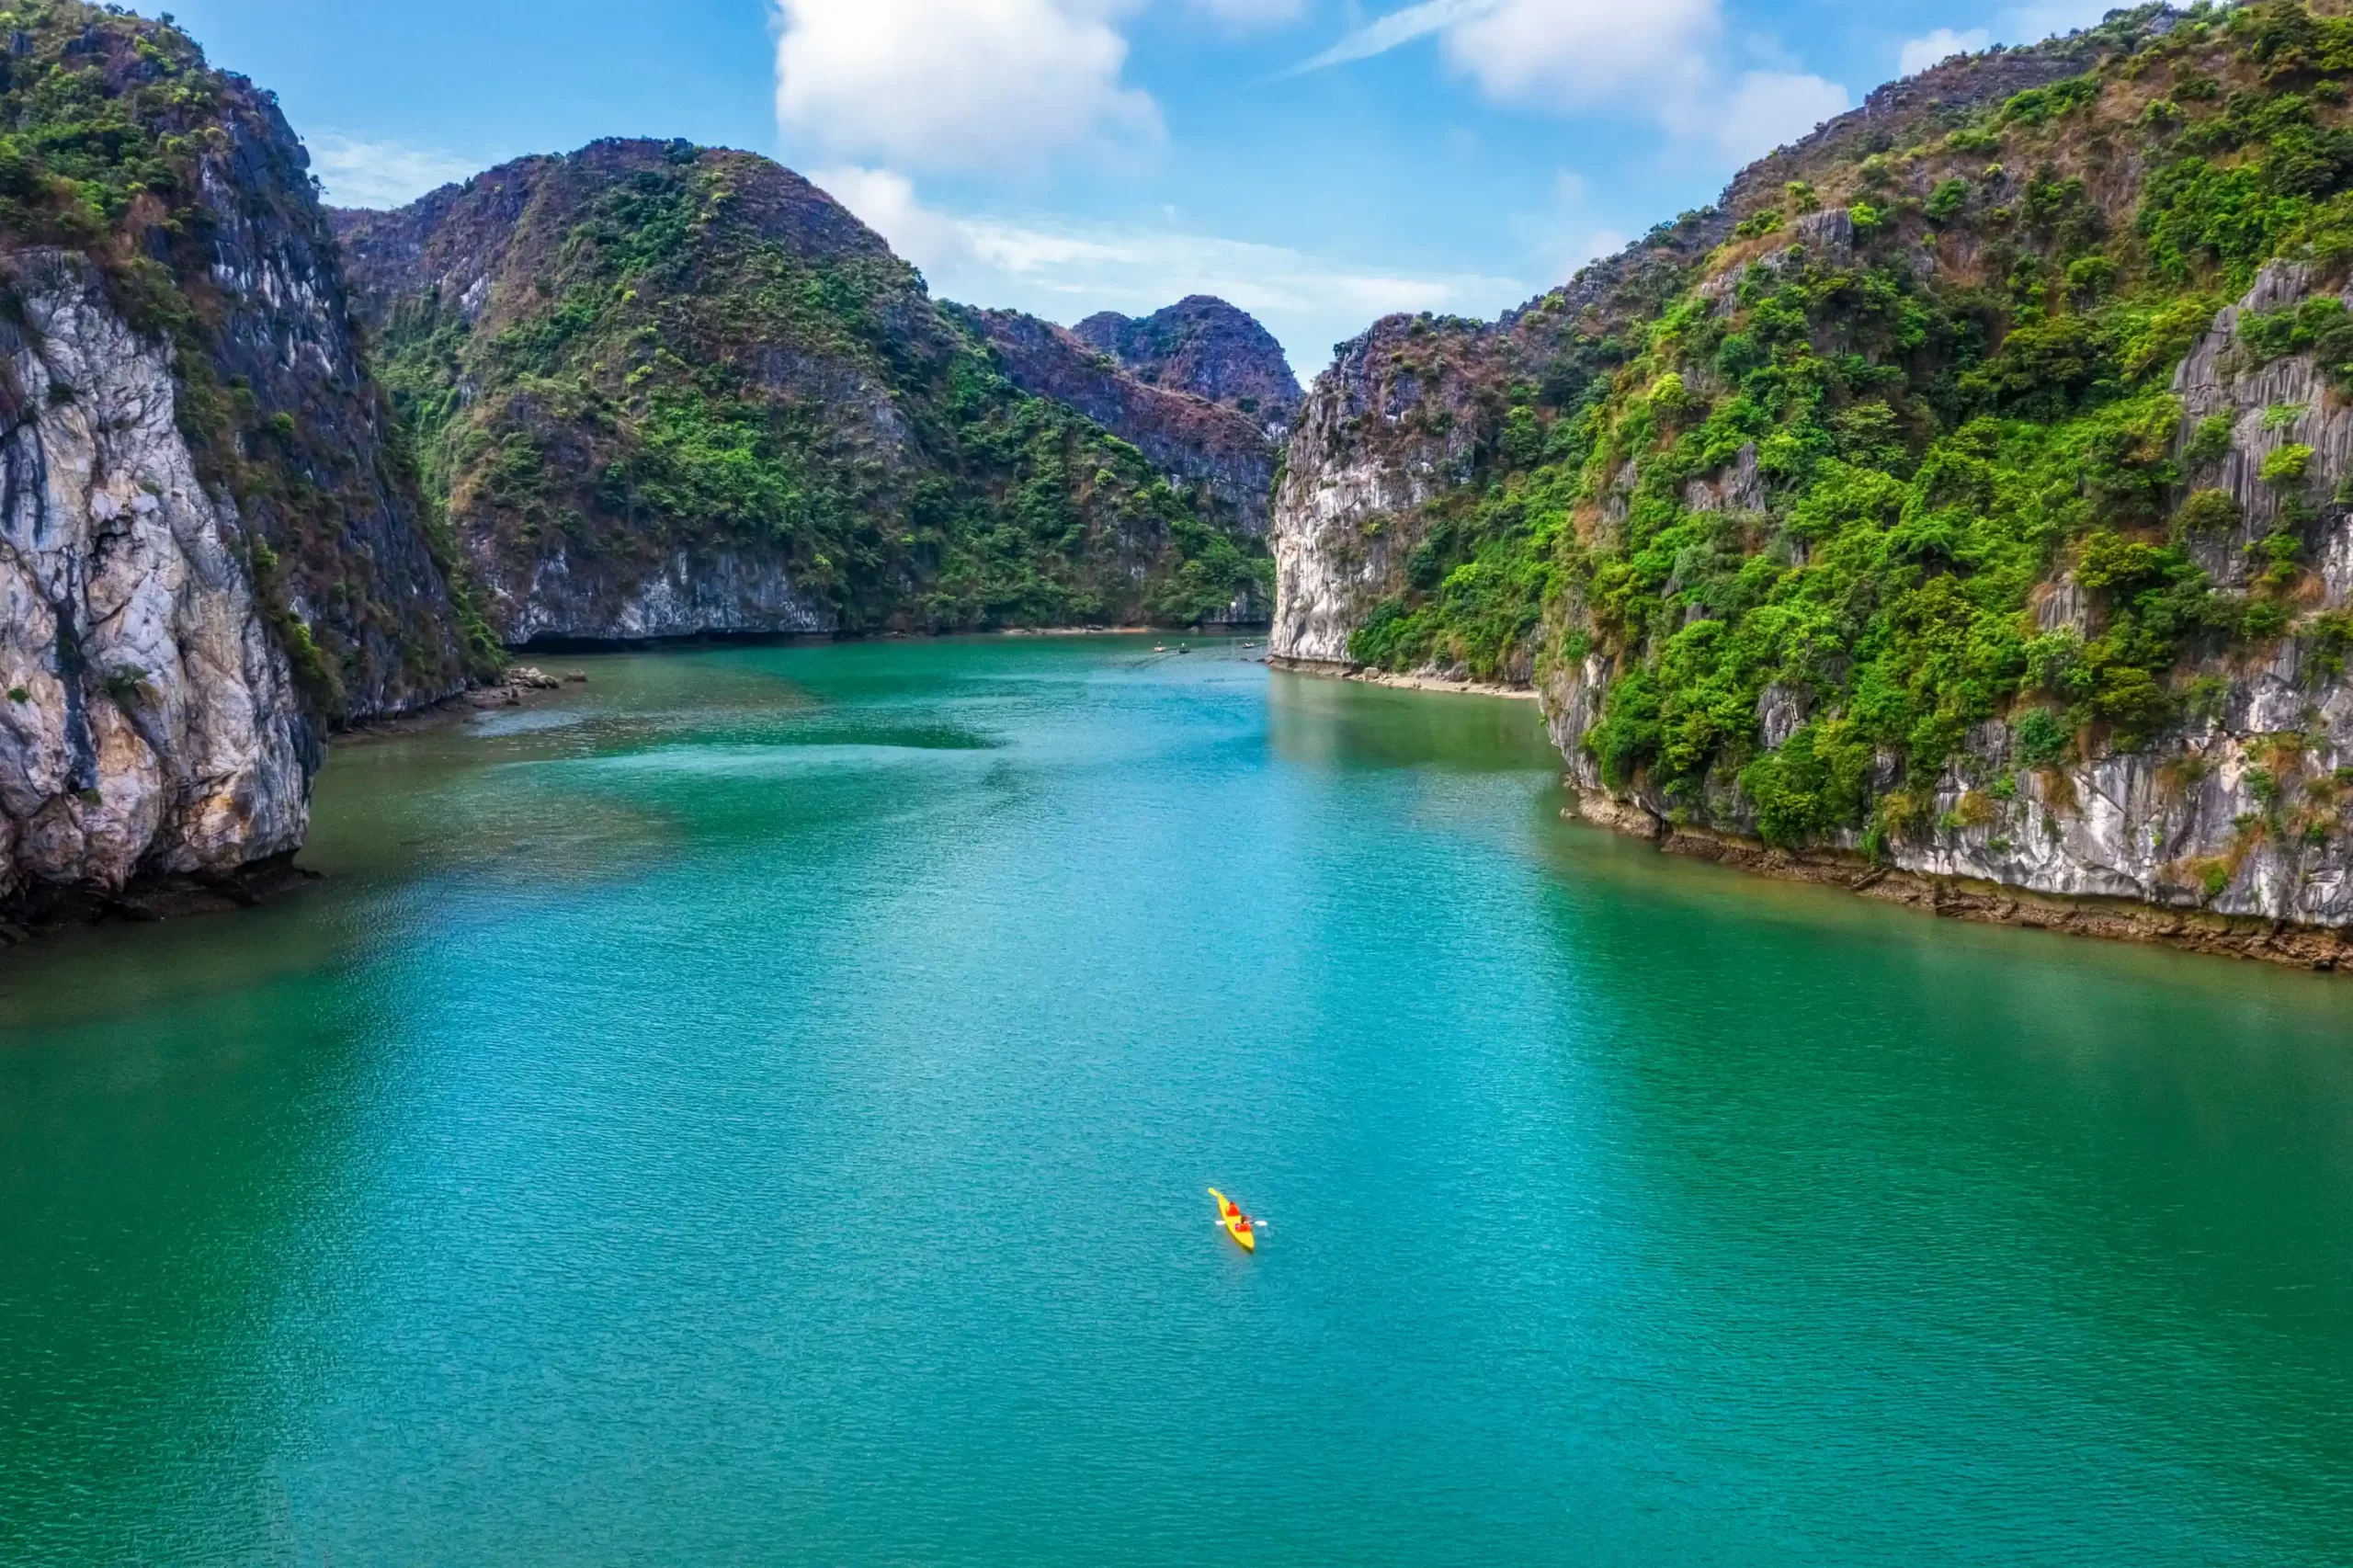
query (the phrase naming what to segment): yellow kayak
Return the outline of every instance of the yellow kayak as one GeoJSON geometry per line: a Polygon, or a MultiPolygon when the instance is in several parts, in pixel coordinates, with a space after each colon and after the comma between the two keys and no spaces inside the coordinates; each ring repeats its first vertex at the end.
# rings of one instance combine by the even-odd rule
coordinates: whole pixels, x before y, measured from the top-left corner
{"type": "Polygon", "coordinates": [[[1232,1238],[1245,1251],[1255,1252],[1256,1237],[1252,1221],[1218,1189],[1209,1188],[1209,1193],[1218,1202],[1220,1221],[1232,1238]]]}

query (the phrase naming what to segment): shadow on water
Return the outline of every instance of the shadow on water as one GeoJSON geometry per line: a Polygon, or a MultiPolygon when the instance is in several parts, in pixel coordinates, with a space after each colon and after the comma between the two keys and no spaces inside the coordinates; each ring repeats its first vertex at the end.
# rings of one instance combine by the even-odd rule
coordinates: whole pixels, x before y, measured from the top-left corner
{"type": "Polygon", "coordinates": [[[327,975],[323,947],[243,966],[244,984],[186,984],[201,955],[181,951],[152,975],[145,957],[117,949],[115,966],[69,965],[74,981],[111,991],[97,1022],[45,1028],[37,1043],[0,1025],[0,1556],[9,1563],[291,1562],[295,1533],[278,1454],[316,1369],[283,1363],[283,1329],[331,1286],[333,1239],[364,1093],[363,1012],[327,975]],[[135,1008],[141,992],[169,998],[165,1007],[135,1008]]]}
{"type": "Polygon", "coordinates": [[[1573,971],[1586,1019],[1574,1073],[1612,1108],[1615,1180],[1607,1208],[1629,1246],[1630,1291],[1700,1306],[1652,1323],[1626,1359],[1657,1369],[1667,1425],[1726,1434],[1733,1464],[1790,1510],[1780,1549],[1802,1554],[1889,1553],[1919,1538],[1974,1540],[1988,1561],[2034,1558],[2063,1518],[2069,1546],[2086,1561],[2336,1562],[2353,1541],[2353,1271],[2347,1270],[2345,1217],[2353,1213],[2353,1039],[2345,979],[1944,920],[1669,858],[1599,829],[1546,822],[1538,827],[1561,963],[1573,971]],[[1879,1517],[1874,1498],[1892,1486],[1914,1499],[1902,1519],[1879,1517]]]}
{"type": "Polygon", "coordinates": [[[1269,734],[1277,756],[1310,767],[1352,768],[1432,765],[1471,771],[1560,770],[1560,759],[1546,735],[1536,703],[1522,699],[1428,693],[1277,671],[1269,678],[1267,700],[1269,734]]]}

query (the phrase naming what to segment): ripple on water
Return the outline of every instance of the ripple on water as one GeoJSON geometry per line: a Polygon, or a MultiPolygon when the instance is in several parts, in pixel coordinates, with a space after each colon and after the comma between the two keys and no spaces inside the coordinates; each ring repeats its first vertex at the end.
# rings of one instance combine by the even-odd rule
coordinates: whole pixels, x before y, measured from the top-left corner
{"type": "Polygon", "coordinates": [[[600,656],[559,707],[342,748],[319,786],[313,892],[239,918],[75,934],[0,961],[0,1562],[681,1562],[2343,1564],[2353,1557],[2353,983],[1936,920],[1691,864],[1558,820],[1557,767],[1531,706],[1279,677],[1223,653],[1150,660],[1150,641],[1039,638],[600,656]],[[1272,1221],[1255,1257],[1222,1240],[1203,1189],[1214,1183],[1272,1221]]]}

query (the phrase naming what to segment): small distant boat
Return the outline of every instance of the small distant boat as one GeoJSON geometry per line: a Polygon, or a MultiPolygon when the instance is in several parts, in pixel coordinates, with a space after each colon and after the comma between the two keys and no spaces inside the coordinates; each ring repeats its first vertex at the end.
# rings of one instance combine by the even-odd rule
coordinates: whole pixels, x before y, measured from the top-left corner
{"type": "Polygon", "coordinates": [[[1255,1222],[1217,1188],[1208,1188],[1209,1193],[1217,1202],[1219,1209],[1219,1221],[1232,1238],[1246,1252],[1256,1252],[1255,1222]]]}

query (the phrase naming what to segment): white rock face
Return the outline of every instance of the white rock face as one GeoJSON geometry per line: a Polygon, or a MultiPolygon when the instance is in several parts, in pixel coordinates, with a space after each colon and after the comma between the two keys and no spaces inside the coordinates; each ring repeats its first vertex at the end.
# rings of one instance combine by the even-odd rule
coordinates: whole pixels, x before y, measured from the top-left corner
{"type": "Polygon", "coordinates": [[[1345,665],[1349,637],[1379,600],[1396,587],[1420,536],[1418,510],[1436,496],[1469,482],[1477,441],[1461,376],[1439,369],[1400,370],[1392,346],[1402,342],[1426,353],[1418,328],[1405,318],[1391,318],[1350,344],[1321,377],[1301,414],[1274,502],[1268,541],[1277,564],[1277,600],[1268,650],[1276,658],[1345,665]],[[1430,408],[1446,411],[1434,426],[1425,417],[1430,408]]]}
{"type": "Polygon", "coordinates": [[[0,899],[38,880],[116,892],[140,872],[217,873],[298,848],[303,839],[316,744],[257,603],[238,518],[202,488],[177,424],[169,349],[136,336],[110,307],[85,262],[52,253],[27,253],[10,261],[5,279],[21,305],[24,328],[0,327],[11,417],[0,422],[0,899]]]}
{"type": "Polygon", "coordinates": [[[1713,479],[1697,478],[1686,483],[1685,506],[1695,512],[1763,513],[1768,505],[1758,464],[1756,444],[1749,441],[1740,448],[1733,463],[1713,479]]]}
{"type": "Polygon", "coordinates": [[[605,565],[578,574],[562,549],[534,562],[529,581],[512,584],[489,575],[496,563],[477,556],[478,569],[485,574],[492,619],[505,641],[517,645],[543,637],[620,642],[706,634],[822,633],[835,629],[831,608],[810,601],[796,589],[780,561],[730,552],[701,555],[680,550],[641,573],[621,573],[605,565]]]}
{"type": "MultiPolygon", "coordinates": [[[[2353,691],[2341,677],[2313,684],[2292,641],[2268,665],[2230,680],[2220,714],[2150,752],[2108,756],[2057,769],[2018,766],[2007,725],[1990,722],[1972,733],[1966,751],[1936,783],[1933,831],[1887,846],[1888,861],[1901,869],[1936,877],[1964,877],[2054,896],[2110,898],[2326,927],[2353,926],[2353,847],[2342,831],[2308,838],[2303,830],[2326,817],[2310,784],[2327,795],[2336,769],[2353,761],[2353,691]],[[2009,778],[2008,796],[1993,782],[2009,778]]],[[[1548,723],[1579,792],[1638,807],[1661,824],[1677,818],[1678,805],[1644,783],[1610,790],[1583,742],[1602,713],[1601,697],[1614,672],[1608,661],[1591,656],[1575,668],[1550,671],[1539,688],[1548,723]]],[[[1755,820],[1731,779],[1711,775],[1703,792],[1707,826],[1754,838],[1755,820]]],[[[1834,846],[1859,851],[1862,835],[1848,830],[1834,846]]]]}
{"type": "Polygon", "coordinates": [[[1346,663],[1349,637],[1392,576],[1392,524],[1436,493],[1427,483],[1375,459],[1317,472],[1311,480],[1287,479],[1279,494],[1270,541],[1278,570],[1278,602],[1268,647],[1276,656],[1312,662],[1346,663]]]}
{"type": "Polygon", "coordinates": [[[2313,449],[2302,492],[2304,499],[2323,505],[2325,530],[2313,558],[2331,608],[2339,608],[2353,592],[2353,545],[2343,506],[2331,505],[2338,487],[2353,475],[2353,410],[2329,392],[2310,353],[2288,356],[2256,366],[2240,346],[2235,332],[2243,315],[2292,308],[2312,294],[2309,269],[2298,263],[2268,263],[2242,301],[2222,310],[2176,372],[2172,390],[2182,399],[2184,443],[2204,419],[2219,415],[2232,422],[2232,447],[2218,462],[2193,466],[2188,479],[2194,487],[2224,490],[2240,507],[2241,523],[2233,529],[2192,538],[2191,551],[2219,585],[2244,586],[2253,572],[2247,545],[2271,532],[2291,491],[2258,477],[2264,460],[2291,443],[2313,449]]]}

